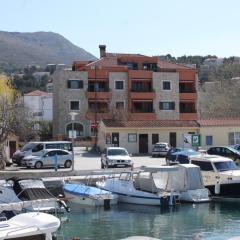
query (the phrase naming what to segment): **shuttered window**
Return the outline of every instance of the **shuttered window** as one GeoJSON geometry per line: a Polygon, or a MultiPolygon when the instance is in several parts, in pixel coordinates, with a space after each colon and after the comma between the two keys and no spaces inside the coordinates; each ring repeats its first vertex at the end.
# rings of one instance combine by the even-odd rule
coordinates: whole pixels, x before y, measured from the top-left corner
{"type": "Polygon", "coordinates": [[[175,102],[171,102],[165,101],[164,102],[160,102],[159,105],[159,109],[162,110],[175,110],[175,102]]]}

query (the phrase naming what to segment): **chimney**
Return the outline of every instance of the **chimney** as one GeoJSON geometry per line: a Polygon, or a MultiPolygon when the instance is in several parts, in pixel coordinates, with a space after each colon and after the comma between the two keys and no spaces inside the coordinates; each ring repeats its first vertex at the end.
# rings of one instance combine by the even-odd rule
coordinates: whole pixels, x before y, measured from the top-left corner
{"type": "Polygon", "coordinates": [[[99,45],[100,53],[100,58],[105,57],[106,57],[106,45],[99,45]]]}

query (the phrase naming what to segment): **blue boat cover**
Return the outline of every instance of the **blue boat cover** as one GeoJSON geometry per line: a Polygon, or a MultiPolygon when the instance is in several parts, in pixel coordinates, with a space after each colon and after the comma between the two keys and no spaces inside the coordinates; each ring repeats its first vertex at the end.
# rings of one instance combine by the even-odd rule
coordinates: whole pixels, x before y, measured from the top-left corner
{"type": "Polygon", "coordinates": [[[99,195],[108,194],[113,194],[109,191],[103,190],[95,187],[89,186],[82,184],[74,184],[70,183],[72,184],[65,184],[64,187],[64,191],[65,191],[72,194],[76,195],[89,196],[99,195]]]}

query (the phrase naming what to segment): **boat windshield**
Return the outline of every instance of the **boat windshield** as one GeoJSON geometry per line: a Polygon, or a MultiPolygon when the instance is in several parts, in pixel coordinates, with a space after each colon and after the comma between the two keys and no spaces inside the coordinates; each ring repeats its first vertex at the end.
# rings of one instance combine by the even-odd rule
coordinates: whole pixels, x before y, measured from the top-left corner
{"type": "Polygon", "coordinates": [[[235,163],[236,162],[230,161],[226,161],[228,162],[215,162],[214,164],[217,170],[221,172],[222,171],[237,170],[238,168],[235,163]]]}
{"type": "Polygon", "coordinates": [[[123,149],[111,149],[109,150],[108,151],[108,155],[111,156],[112,156],[120,155],[125,156],[129,154],[123,149]]]}

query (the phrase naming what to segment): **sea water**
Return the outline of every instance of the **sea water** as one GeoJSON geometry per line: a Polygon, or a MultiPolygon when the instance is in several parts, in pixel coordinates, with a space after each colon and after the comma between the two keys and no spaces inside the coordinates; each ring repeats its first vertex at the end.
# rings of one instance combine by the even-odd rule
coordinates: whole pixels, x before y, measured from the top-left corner
{"type": "Polygon", "coordinates": [[[153,206],[148,206],[129,204],[120,204],[113,206],[109,209],[82,206],[70,203],[71,211],[67,216],[67,221],[62,222],[61,232],[63,233],[65,240],[69,240],[79,236],[81,240],[116,240],[136,235],[147,236],[163,240],[167,239],[182,240],[180,239],[209,240],[215,240],[228,239],[235,236],[240,236],[240,203],[218,202],[210,202],[212,203],[192,204],[183,204],[173,207],[166,207],[162,208],[153,206]]]}

